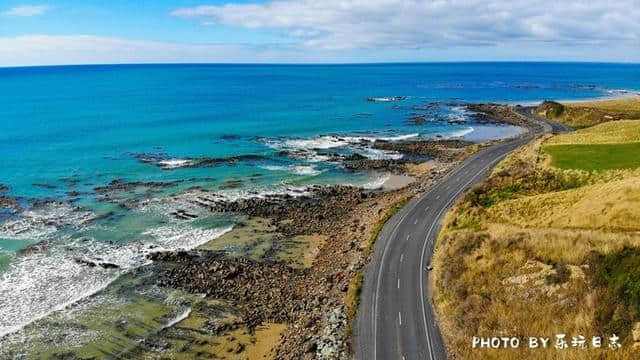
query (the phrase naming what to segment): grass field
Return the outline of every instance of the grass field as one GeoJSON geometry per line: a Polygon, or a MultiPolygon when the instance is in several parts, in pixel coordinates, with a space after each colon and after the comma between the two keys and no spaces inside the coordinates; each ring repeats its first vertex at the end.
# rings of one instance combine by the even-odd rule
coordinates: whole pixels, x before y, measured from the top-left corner
{"type": "Polygon", "coordinates": [[[547,145],[542,149],[552,157],[552,165],[562,169],[576,169],[590,171],[596,171],[622,169],[634,169],[640,167],[640,142],[636,143],[610,144],[581,144],[547,145]]]}
{"type": "Polygon", "coordinates": [[[640,231],[640,182],[638,177],[630,177],[625,179],[592,185],[584,186],[574,189],[547,193],[504,201],[486,210],[495,223],[537,228],[576,229],[595,229],[611,231],[640,231]]]}
{"type": "Polygon", "coordinates": [[[636,112],[640,111],[640,97],[636,96],[634,97],[627,97],[619,99],[605,100],[594,101],[584,102],[580,102],[568,103],[567,106],[578,107],[586,107],[598,109],[606,111],[615,112],[636,112]]]}
{"type": "Polygon", "coordinates": [[[433,295],[435,307],[450,356],[462,359],[556,359],[575,360],[588,358],[607,359],[638,359],[640,352],[640,329],[640,173],[640,121],[606,120],[609,112],[630,114],[640,108],[640,100],[601,102],[591,109],[584,103],[576,104],[582,108],[557,109],[550,105],[546,110],[574,125],[600,124],[592,127],[565,134],[543,137],[517,150],[496,166],[487,180],[470,190],[447,215],[437,243],[433,261],[433,295]],[[572,335],[617,334],[624,346],[617,351],[598,350],[566,351],[560,354],[555,348],[531,350],[525,347],[515,350],[472,350],[469,343],[472,336],[555,334],[560,332],[572,335]],[[579,118],[566,118],[577,113],[579,118]]]}
{"type": "Polygon", "coordinates": [[[546,145],[571,144],[600,144],[619,143],[640,142],[640,120],[621,120],[615,121],[607,122],[591,127],[557,135],[546,141],[546,145]]]}

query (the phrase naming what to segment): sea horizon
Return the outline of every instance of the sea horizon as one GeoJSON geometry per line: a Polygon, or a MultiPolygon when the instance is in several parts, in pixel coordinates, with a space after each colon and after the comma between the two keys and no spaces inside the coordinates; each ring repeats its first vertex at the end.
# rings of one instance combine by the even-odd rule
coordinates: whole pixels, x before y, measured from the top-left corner
{"type": "Polygon", "coordinates": [[[41,67],[45,68],[50,67],[71,67],[94,66],[140,66],[187,65],[211,65],[234,66],[340,66],[361,65],[365,66],[370,65],[394,65],[449,64],[501,64],[508,63],[551,64],[591,64],[614,65],[640,65],[640,62],[634,61],[591,61],[569,60],[565,61],[561,60],[471,60],[467,61],[463,60],[446,60],[444,61],[383,61],[361,62],[264,62],[143,62],[81,63],[45,64],[23,65],[0,65],[0,69],[15,69],[41,67]]]}
{"type": "Polygon", "coordinates": [[[392,162],[406,156],[396,151],[377,148],[376,143],[419,140],[449,140],[475,143],[518,136],[523,130],[517,126],[487,121],[466,106],[478,102],[529,104],[547,99],[580,101],[636,95],[640,89],[629,75],[640,71],[639,65],[620,63],[564,62],[424,62],[412,63],[318,64],[99,64],[0,68],[0,146],[6,164],[0,171],[1,194],[11,205],[0,213],[0,297],[6,302],[0,309],[0,337],[12,344],[25,329],[34,336],[45,331],[48,317],[71,316],[83,306],[98,309],[107,303],[110,286],[133,270],[149,265],[148,254],[159,250],[193,249],[219,238],[244,221],[240,218],[210,213],[194,204],[199,196],[222,201],[274,196],[306,197],[317,186],[352,186],[370,191],[381,191],[393,175],[388,169],[351,169],[345,165],[354,158],[392,162]],[[86,262],[112,264],[87,269],[86,262]]]}

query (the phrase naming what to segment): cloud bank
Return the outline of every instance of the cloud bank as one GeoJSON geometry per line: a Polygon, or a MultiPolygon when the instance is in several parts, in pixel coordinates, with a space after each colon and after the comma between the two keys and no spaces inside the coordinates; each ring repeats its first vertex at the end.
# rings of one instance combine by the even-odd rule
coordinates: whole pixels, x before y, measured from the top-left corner
{"type": "Polygon", "coordinates": [[[124,39],[120,38],[85,35],[56,36],[52,35],[26,35],[13,37],[0,37],[0,66],[16,66],[56,64],[93,64],[116,63],[171,62],[207,62],[211,61],[226,62],[248,61],[254,55],[249,49],[241,45],[227,44],[188,44],[124,39]]]}
{"type": "Polygon", "coordinates": [[[205,25],[217,24],[254,29],[276,29],[305,47],[330,50],[379,48],[434,48],[450,46],[494,46],[519,42],[534,42],[551,43],[563,46],[577,44],[581,45],[608,42],[635,42],[636,47],[640,38],[640,3],[636,0],[559,0],[392,0],[283,0],[259,4],[229,4],[218,6],[201,6],[177,9],[171,12],[173,16],[197,20],[205,25]]]}
{"type": "Polygon", "coordinates": [[[29,17],[41,15],[48,11],[50,7],[46,5],[24,5],[20,6],[17,6],[3,12],[2,14],[8,16],[29,17]]]}
{"type": "MultiPolygon", "coordinates": [[[[228,39],[215,38],[216,28],[212,29],[212,43],[191,44],[188,37],[179,42],[143,40],[84,34],[57,35],[38,33],[0,36],[0,66],[117,63],[329,63],[431,61],[498,61],[503,60],[639,62],[640,55],[640,0],[536,0],[278,0],[264,3],[229,3],[225,5],[208,5],[175,9],[167,19],[167,26],[180,22],[195,21],[205,25],[220,25],[268,32],[271,43],[230,43],[228,39]]],[[[7,16],[36,16],[50,10],[46,5],[26,5],[13,8],[1,13],[7,16]]]]}

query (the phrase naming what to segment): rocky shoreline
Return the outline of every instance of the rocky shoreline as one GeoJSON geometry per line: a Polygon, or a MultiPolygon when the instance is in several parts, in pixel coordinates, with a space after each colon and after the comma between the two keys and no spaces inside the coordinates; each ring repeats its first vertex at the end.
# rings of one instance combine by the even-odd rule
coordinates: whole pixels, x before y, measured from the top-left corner
{"type": "MultiPolygon", "coordinates": [[[[409,160],[374,160],[355,158],[345,160],[345,167],[355,170],[378,169],[397,174],[407,174],[407,163],[419,164],[418,159],[432,159],[433,165],[411,185],[395,191],[369,191],[347,186],[320,186],[309,189],[309,196],[280,196],[200,203],[210,211],[218,213],[238,213],[254,218],[268,218],[270,231],[282,238],[321,234],[327,237],[310,267],[299,269],[279,260],[272,254],[283,249],[268,250],[259,261],[238,257],[229,257],[222,252],[200,251],[153,254],[155,284],[224,300],[231,304],[242,320],[236,326],[246,327],[251,333],[263,323],[281,323],[288,324],[272,354],[276,359],[347,359],[351,357],[347,332],[348,322],[346,297],[355,276],[360,273],[368,261],[367,249],[370,245],[371,235],[388,208],[400,199],[407,198],[427,189],[431,184],[450,170],[469,153],[471,143],[459,140],[419,141],[376,142],[374,148],[406,154],[409,160]]],[[[474,111],[490,111],[487,117],[512,124],[517,120],[512,114],[491,106],[473,107],[474,111]]]]}
{"type": "MultiPolygon", "coordinates": [[[[251,254],[204,246],[190,251],[152,252],[147,257],[154,262],[134,272],[134,278],[143,280],[144,285],[182,292],[221,302],[215,313],[231,313],[235,319],[228,324],[212,319],[195,332],[220,337],[217,341],[236,342],[231,351],[234,355],[242,354],[251,344],[232,335],[240,329],[256,337],[265,324],[283,325],[271,350],[271,357],[278,359],[346,359],[351,358],[349,332],[351,307],[358,305],[349,302],[348,296],[359,284],[354,282],[368,264],[372,235],[392,205],[425,190],[473,151],[474,145],[464,140],[389,141],[379,140],[369,144],[372,149],[404,155],[398,159],[370,159],[354,154],[348,156],[333,154],[329,161],[339,161],[346,169],[354,171],[371,170],[413,177],[412,183],[396,190],[368,190],[351,186],[313,186],[297,193],[259,196],[235,200],[216,199],[207,189],[191,188],[181,199],[214,214],[230,214],[246,218],[237,224],[228,236],[246,242],[246,248],[260,247],[261,251],[251,254]],[[256,245],[256,230],[247,224],[257,219],[262,220],[262,234],[270,240],[256,245]],[[309,261],[291,261],[306,254],[314,249],[309,261]],[[323,237],[321,242],[310,244],[313,237],[323,237]]],[[[153,192],[178,185],[183,181],[161,182],[128,182],[124,180],[115,180],[105,185],[92,188],[99,199],[126,207],[132,207],[152,196],[153,192]]],[[[135,154],[139,161],[170,170],[175,167],[203,167],[234,163],[258,158],[186,159],[177,165],[166,155],[135,154]]],[[[486,120],[516,124],[516,115],[494,104],[469,106],[469,110],[486,113],[486,120]]],[[[170,342],[157,339],[175,337],[178,330],[168,328],[153,334],[153,339],[143,340],[135,351],[145,351],[149,344],[159,341],[170,349],[170,342]]],[[[171,350],[188,353],[190,347],[206,346],[205,340],[181,334],[179,338],[191,345],[171,350]]],[[[2,194],[9,188],[0,186],[0,208],[15,209],[19,206],[18,200],[2,194]]],[[[116,268],[117,264],[76,258],[76,262],[89,268],[116,268]]],[[[190,221],[199,217],[188,210],[176,210],[169,214],[179,220],[190,221]]],[[[82,218],[83,223],[89,224],[114,215],[112,211],[97,217],[82,218]]],[[[231,180],[219,188],[231,189],[239,186],[239,180],[231,180]]],[[[218,348],[207,355],[216,358],[223,355],[215,353],[218,348]]],[[[188,323],[195,312],[184,317],[188,323]]]]}
{"type": "MultiPolygon", "coordinates": [[[[346,336],[347,320],[345,297],[353,279],[367,262],[367,253],[372,231],[390,206],[400,198],[406,198],[427,187],[436,179],[455,165],[455,161],[439,161],[426,174],[407,187],[394,191],[366,190],[350,186],[315,186],[308,189],[306,194],[301,196],[281,195],[243,199],[233,201],[211,200],[202,195],[194,198],[195,203],[214,213],[233,213],[255,218],[267,218],[267,227],[276,240],[258,261],[242,257],[231,257],[224,251],[199,250],[188,252],[155,253],[151,255],[153,261],[151,281],[157,286],[173,288],[228,302],[241,320],[235,324],[252,332],[263,323],[282,323],[287,325],[273,354],[279,359],[320,358],[327,359],[350,358],[349,340],[346,336]],[[327,238],[309,268],[297,268],[278,258],[277,254],[288,250],[286,239],[320,234],[327,238]]],[[[413,156],[432,156],[443,159],[459,159],[463,156],[439,156],[451,149],[460,154],[471,143],[452,141],[442,142],[434,141],[421,144],[417,142],[398,142],[379,145],[413,156]]],[[[395,165],[386,164],[382,168],[390,173],[395,165]]],[[[405,162],[399,162],[402,166],[401,173],[406,174],[405,162]]],[[[244,224],[238,224],[239,231],[244,224]]]]}

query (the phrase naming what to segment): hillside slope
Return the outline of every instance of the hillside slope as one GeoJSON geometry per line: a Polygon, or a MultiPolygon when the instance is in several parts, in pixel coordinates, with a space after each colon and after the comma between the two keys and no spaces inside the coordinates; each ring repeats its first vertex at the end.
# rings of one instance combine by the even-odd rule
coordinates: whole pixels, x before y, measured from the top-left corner
{"type": "MultiPolygon", "coordinates": [[[[637,141],[636,123],[616,121],[569,134],[541,138],[515,152],[498,165],[487,181],[469,191],[447,216],[434,256],[434,300],[445,339],[452,357],[467,359],[554,359],[560,357],[567,359],[601,358],[606,359],[637,359],[640,352],[640,228],[640,170],[632,163],[627,167],[589,171],[555,167],[553,155],[545,148],[564,145],[631,144],[637,141]],[[517,349],[471,349],[472,336],[518,336],[524,344],[517,349]],[[606,338],[601,349],[591,348],[591,336],[613,336],[621,337],[622,348],[610,350],[606,338]],[[546,349],[528,349],[527,336],[550,337],[552,345],[546,349]],[[572,336],[584,335],[590,348],[583,351],[570,346],[572,336]],[[565,333],[570,347],[566,351],[554,349],[555,334],[565,333]]],[[[611,156],[620,157],[614,148],[611,156]]]]}

